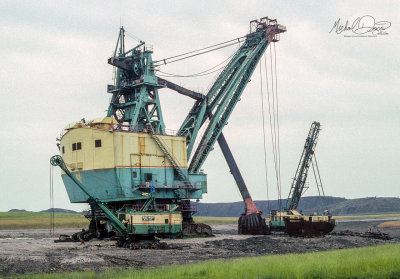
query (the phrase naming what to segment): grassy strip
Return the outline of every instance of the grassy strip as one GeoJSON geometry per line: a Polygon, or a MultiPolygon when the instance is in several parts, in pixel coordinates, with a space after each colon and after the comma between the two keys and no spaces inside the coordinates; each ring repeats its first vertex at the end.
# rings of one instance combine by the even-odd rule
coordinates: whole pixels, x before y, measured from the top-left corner
{"type": "MultiPolygon", "coordinates": [[[[0,230],[17,229],[45,229],[49,228],[50,224],[50,214],[45,212],[0,212],[0,230]]],[[[81,228],[88,227],[89,223],[87,219],[82,215],[78,214],[62,213],[55,213],[55,228],[81,228]]]]}
{"type": "Polygon", "coordinates": [[[340,216],[336,216],[332,217],[335,218],[337,220],[343,220],[368,219],[387,218],[396,217],[400,217],[400,213],[386,213],[388,214],[384,214],[366,215],[356,215],[340,216]]]}
{"type": "MultiPolygon", "coordinates": [[[[50,217],[49,213],[41,212],[0,212],[0,230],[17,229],[49,229],[50,217]]],[[[55,228],[83,228],[88,226],[88,220],[83,215],[66,213],[55,213],[55,228]]],[[[217,224],[236,224],[238,220],[238,217],[194,217],[195,222],[210,224],[210,225],[217,224]]],[[[390,214],[368,215],[346,216],[334,216],[336,220],[372,219],[381,218],[400,217],[400,213],[392,213],[390,214]]]]}
{"type": "Polygon", "coordinates": [[[378,225],[379,228],[400,228],[400,221],[387,221],[389,222],[384,222],[378,225]]]}
{"type": "MultiPolygon", "coordinates": [[[[11,219],[25,218],[29,217],[30,218],[34,217],[37,218],[42,218],[47,216],[48,218],[49,214],[48,212],[0,212],[0,220],[4,219],[8,219],[13,218],[11,219]]],[[[55,213],[55,215],[62,218],[74,216],[82,216],[81,214],[63,213],[55,213]]]]}
{"type": "MultiPolygon", "coordinates": [[[[49,213],[41,212],[0,212],[0,230],[19,229],[45,229],[49,228],[50,221],[50,217],[49,213]]],[[[78,214],[62,213],[55,213],[55,228],[82,228],[87,227],[89,224],[88,220],[82,215],[78,214]]],[[[210,224],[236,224],[238,219],[239,218],[233,217],[194,217],[195,222],[210,224]]]]}
{"type": "MultiPolygon", "coordinates": [[[[49,213],[41,212],[0,212],[0,230],[19,229],[45,229],[49,228],[50,221],[50,217],[49,213]]],[[[55,228],[80,228],[87,227],[89,224],[88,220],[82,215],[78,214],[62,213],[55,213],[55,228]]],[[[194,217],[195,222],[210,224],[236,224],[238,219],[239,218],[233,217],[194,217]]]]}
{"type": "Polygon", "coordinates": [[[89,271],[57,274],[42,274],[21,276],[20,278],[66,278],[70,279],[81,278],[85,279],[94,278],[106,279],[110,278],[121,279],[129,278],[132,279],[139,278],[143,279],[150,278],[169,278],[173,279],[188,278],[299,278],[400,278],[400,244],[389,245],[351,249],[302,254],[296,254],[243,258],[232,260],[214,260],[195,264],[166,266],[153,269],[141,270],[128,269],[122,270],[112,269],[99,273],[89,271]]]}

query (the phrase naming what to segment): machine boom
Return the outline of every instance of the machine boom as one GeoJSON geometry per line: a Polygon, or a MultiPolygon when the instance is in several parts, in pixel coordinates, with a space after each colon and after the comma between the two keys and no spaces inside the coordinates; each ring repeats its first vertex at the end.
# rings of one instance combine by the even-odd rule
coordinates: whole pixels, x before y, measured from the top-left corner
{"type": "Polygon", "coordinates": [[[294,178],[292,184],[288,199],[287,200],[285,208],[285,211],[296,210],[305,187],[308,171],[310,165],[314,154],[320,129],[320,122],[313,122],[310,128],[310,130],[304,146],[303,152],[301,156],[299,164],[294,178]]]}

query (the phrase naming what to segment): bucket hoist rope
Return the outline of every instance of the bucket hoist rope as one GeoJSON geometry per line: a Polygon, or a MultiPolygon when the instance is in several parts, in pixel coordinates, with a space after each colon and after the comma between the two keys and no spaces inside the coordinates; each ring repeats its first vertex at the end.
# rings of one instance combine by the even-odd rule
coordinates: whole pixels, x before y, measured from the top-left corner
{"type": "Polygon", "coordinates": [[[280,212],[282,207],[281,198],[281,191],[278,166],[278,155],[277,142],[276,115],[275,102],[274,83],[274,79],[272,63],[272,58],[271,49],[270,47],[271,77],[271,89],[272,91],[270,95],[269,82],[267,62],[266,55],[264,55],[264,63],[266,71],[267,89],[267,96],[268,104],[269,118],[271,135],[271,139],[273,155],[276,179],[278,196],[278,202],[279,210],[280,212]],[[271,97],[272,99],[272,110],[271,107],[271,97]]]}
{"type": "MultiPolygon", "coordinates": [[[[266,83],[267,95],[268,107],[269,119],[271,138],[272,148],[273,156],[275,171],[275,176],[276,174],[276,157],[275,153],[276,153],[275,149],[274,138],[274,134],[272,122],[272,118],[271,111],[269,85],[268,70],[266,56],[264,53],[264,61],[265,73],[266,83]]],[[[279,202],[279,190],[278,192],[278,204],[279,202]]],[[[278,180],[277,183],[278,185],[278,180]]]]}
{"type": "Polygon", "coordinates": [[[264,159],[265,176],[265,180],[267,188],[267,200],[268,212],[270,212],[270,206],[269,187],[268,180],[267,161],[266,142],[265,122],[264,104],[263,87],[262,78],[263,80],[262,71],[262,63],[260,63],[260,86],[261,100],[262,116],[263,136],[264,159]]]}
{"type": "Polygon", "coordinates": [[[274,49],[274,54],[275,74],[275,84],[276,104],[276,109],[277,129],[277,141],[278,161],[278,172],[279,178],[280,196],[281,196],[282,187],[281,180],[281,166],[280,147],[280,129],[279,112],[279,108],[278,89],[277,70],[276,53],[276,47],[275,42],[273,43],[274,49]]]}
{"type": "Polygon", "coordinates": [[[279,114],[279,109],[278,90],[277,92],[278,87],[277,83],[276,52],[276,46],[274,42],[273,45],[273,49],[271,46],[270,51],[271,57],[272,59],[272,50],[274,53],[274,62],[273,64],[271,59],[271,68],[274,63],[274,71],[272,77],[275,76],[274,84],[275,94],[275,98],[274,98],[276,105],[275,104],[276,109],[275,116],[276,127],[275,134],[276,140],[275,138],[276,150],[277,160],[278,178],[279,184],[278,182],[279,192],[279,199],[281,200],[282,185],[281,182],[281,173],[280,168],[281,170],[280,157],[280,135],[279,114]]]}
{"type": "MultiPolygon", "coordinates": [[[[274,160],[275,164],[276,176],[278,192],[278,197],[280,201],[281,196],[280,189],[279,173],[278,166],[278,160],[277,139],[277,135],[276,114],[276,105],[275,101],[274,80],[273,64],[272,55],[272,47],[270,47],[270,66],[271,80],[272,100],[272,106],[273,126],[273,131],[274,129],[273,138],[274,138],[273,143],[274,141],[275,156],[274,160]]],[[[280,210],[281,209],[281,205],[279,205],[280,210]]]]}

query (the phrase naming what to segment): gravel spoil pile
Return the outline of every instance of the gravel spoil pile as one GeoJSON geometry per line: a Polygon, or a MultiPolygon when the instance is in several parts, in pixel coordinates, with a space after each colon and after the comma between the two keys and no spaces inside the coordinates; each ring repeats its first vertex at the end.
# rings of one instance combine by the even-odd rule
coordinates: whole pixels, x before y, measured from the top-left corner
{"type": "MultiPolygon", "coordinates": [[[[387,229],[381,231],[390,234],[393,238],[389,240],[366,238],[354,236],[329,235],[319,238],[313,238],[291,237],[284,235],[250,236],[237,234],[236,225],[214,225],[213,230],[216,237],[206,238],[166,239],[161,240],[168,243],[169,249],[148,249],[134,250],[115,247],[115,241],[106,241],[92,240],[83,244],[75,242],[53,243],[59,234],[72,234],[80,229],[71,229],[57,230],[56,235],[50,236],[48,230],[0,231],[0,276],[29,273],[90,270],[99,271],[109,268],[123,268],[127,267],[142,268],[153,268],[161,265],[176,264],[182,264],[213,259],[225,259],[241,257],[269,255],[278,254],[315,252],[333,249],[339,249],[368,246],[400,242],[400,229],[387,229]]],[[[368,229],[368,223],[340,225],[340,230],[346,229],[364,231],[368,229]]]]}

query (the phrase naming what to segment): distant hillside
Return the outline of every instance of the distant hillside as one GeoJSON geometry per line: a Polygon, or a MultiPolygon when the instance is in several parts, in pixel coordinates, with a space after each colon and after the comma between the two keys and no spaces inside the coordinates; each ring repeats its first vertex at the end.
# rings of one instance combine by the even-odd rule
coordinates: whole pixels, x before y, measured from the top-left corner
{"type": "Polygon", "coordinates": [[[29,212],[27,210],[23,209],[12,209],[7,212],[29,212]]]}
{"type": "Polygon", "coordinates": [[[400,198],[385,198],[369,197],[367,198],[353,199],[349,199],[339,203],[332,205],[332,212],[337,215],[358,214],[376,213],[395,212],[400,212],[400,198]]]}
{"type": "MultiPolygon", "coordinates": [[[[370,214],[400,212],[400,198],[383,198],[371,197],[356,199],[350,199],[334,197],[327,197],[325,198],[329,211],[334,215],[347,215],[370,214]]],[[[237,217],[244,213],[244,202],[218,203],[204,203],[200,202],[196,203],[192,202],[197,206],[197,212],[196,216],[232,217],[237,217]]],[[[321,198],[317,196],[305,197],[301,199],[298,208],[298,210],[305,214],[309,214],[315,212],[322,215],[321,198]]],[[[254,201],[258,209],[263,211],[265,216],[269,213],[267,201],[254,201]]],[[[59,208],[55,208],[53,212],[62,213],[83,214],[82,213],[71,210],[59,208]]],[[[269,209],[279,209],[279,205],[277,200],[273,200],[269,202],[269,209]]],[[[30,212],[23,209],[12,209],[8,212],[30,212]]],[[[282,207],[285,207],[286,200],[281,200],[282,207]]],[[[42,212],[49,212],[52,210],[50,209],[39,211],[42,212]]]]}
{"type": "MultiPolygon", "coordinates": [[[[54,212],[57,213],[68,213],[77,214],[81,214],[81,212],[77,212],[73,210],[64,209],[60,208],[54,208],[54,212]]],[[[48,210],[43,210],[39,212],[52,212],[52,209],[46,209],[48,210]]]]}
{"type": "MultiPolygon", "coordinates": [[[[331,197],[325,197],[329,211],[334,215],[343,215],[366,214],[393,212],[400,212],[400,198],[372,198],[350,199],[331,197]]],[[[220,203],[199,203],[201,202],[196,203],[198,212],[196,215],[201,216],[230,217],[236,217],[243,213],[244,213],[244,202],[220,203]]],[[[301,199],[298,208],[299,212],[301,210],[305,215],[314,212],[322,215],[321,198],[313,196],[315,197],[305,197],[301,199]]],[[[255,201],[257,208],[265,213],[268,213],[268,205],[267,201],[255,201]]],[[[269,209],[279,209],[279,205],[277,199],[269,202],[269,209]]],[[[282,208],[285,204],[287,200],[282,200],[282,208]]]]}

